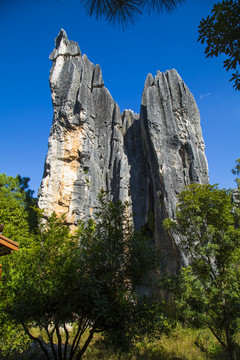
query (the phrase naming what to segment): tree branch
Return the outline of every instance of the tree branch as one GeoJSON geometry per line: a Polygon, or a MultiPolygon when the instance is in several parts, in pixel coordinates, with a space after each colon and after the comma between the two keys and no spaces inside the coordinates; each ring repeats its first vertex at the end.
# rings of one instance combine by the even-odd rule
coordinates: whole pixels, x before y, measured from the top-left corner
{"type": "Polygon", "coordinates": [[[228,347],[227,346],[221,339],[213,329],[210,325],[207,325],[210,330],[222,346],[227,350],[228,350],[228,347]]]}
{"type": "Polygon", "coordinates": [[[81,331],[81,326],[83,321],[83,317],[82,317],[79,323],[77,332],[75,336],[71,347],[70,354],[70,360],[71,360],[74,355],[76,350],[76,346],[75,345],[79,335],[81,331]]]}
{"type": "Polygon", "coordinates": [[[41,349],[45,355],[47,360],[51,360],[51,359],[48,352],[43,343],[40,339],[39,337],[36,337],[31,334],[28,329],[26,325],[22,323],[23,328],[26,333],[29,337],[31,339],[35,342],[37,342],[41,349]]]}
{"type": "Polygon", "coordinates": [[[84,345],[77,355],[76,360],[80,360],[85,352],[88,346],[92,339],[95,332],[95,328],[93,327],[90,331],[89,335],[87,339],[84,344],[84,345]]]}
{"type": "Polygon", "coordinates": [[[55,326],[54,324],[53,330],[50,332],[49,333],[48,326],[44,326],[46,333],[47,333],[51,348],[52,352],[53,355],[55,360],[57,360],[57,356],[54,348],[53,335],[55,330],[55,326]]]}

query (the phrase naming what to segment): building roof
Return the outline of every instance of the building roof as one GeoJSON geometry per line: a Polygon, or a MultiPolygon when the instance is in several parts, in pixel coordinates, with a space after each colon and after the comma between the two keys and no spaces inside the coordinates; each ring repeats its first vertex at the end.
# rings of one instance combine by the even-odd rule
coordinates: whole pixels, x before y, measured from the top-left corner
{"type": "Polygon", "coordinates": [[[6,255],[11,253],[13,250],[18,251],[19,247],[19,244],[7,238],[1,234],[0,235],[0,256],[6,255]]]}

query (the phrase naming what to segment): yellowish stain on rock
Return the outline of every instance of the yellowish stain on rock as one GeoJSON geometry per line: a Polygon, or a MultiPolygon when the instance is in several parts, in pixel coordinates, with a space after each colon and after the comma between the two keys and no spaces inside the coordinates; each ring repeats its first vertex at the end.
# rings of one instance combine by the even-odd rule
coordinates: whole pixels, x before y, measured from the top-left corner
{"type": "Polygon", "coordinates": [[[55,211],[59,215],[66,214],[66,220],[70,223],[74,223],[75,219],[75,214],[69,212],[70,207],[70,203],[72,199],[72,195],[75,181],[77,180],[77,173],[80,165],[79,161],[79,157],[82,150],[82,143],[84,135],[83,132],[83,128],[78,127],[73,130],[69,130],[65,131],[63,145],[64,143],[63,155],[62,159],[63,163],[61,174],[60,190],[59,188],[57,205],[55,211]]]}

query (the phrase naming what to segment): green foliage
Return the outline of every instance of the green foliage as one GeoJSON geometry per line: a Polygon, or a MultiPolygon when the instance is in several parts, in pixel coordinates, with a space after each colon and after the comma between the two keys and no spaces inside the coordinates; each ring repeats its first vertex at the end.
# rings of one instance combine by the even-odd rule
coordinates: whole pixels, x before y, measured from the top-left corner
{"type": "MultiPolygon", "coordinates": [[[[232,173],[235,175],[240,175],[240,159],[239,157],[236,161],[236,165],[235,166],[233,170],[232,168],[232,173]]],[[[235,180],[239,189],[240,186],[240,179],[238,176],[235,180]]]]}
{"type": "Polygon", "coordinates": [[[10,268],[7,277],[7,281],[3,283],[2,292],[5,300],[2,304],[3,311],[8,315],[10,320],[17,324],[21,325],[28,337],[40,346],[45,355],[46,359],[49,359],[49,352],[51,352],[60,359],[66,359],[68,347],[68,334],[67,325],[79,321],[80,323],[76,338],[68,358],[71,359],[75,353],[78,346],[78,341],[87,328],[90,320],[87,316],[87,310],[81,308],[81,306],[87,306],[86,298],[82,301],[81,296],[85,296],[84,289],[85,284],[84,279],[86,268],[82,268],[83,263],[80,262],[78,240],[70,234],[69,228],[64,222],[63,218],[58,219],[54,213],[50,218],[42,222],[41,229],[38,234],[28,238],[24,245],[20,248],[18,256],[14,258],[14,267],[10,268]],[[50,344],[49,351],[47,351],[43,339],[39,336],[35,336],[33,330],[36,327],[44,331],[47,339],[50,344]],[[63,352],[61,356],[63,337],[60,331],[61,326],[66,340],[63,352]],[[59,352],[54,349],[54,335],[57,339],[59,352]]]}
{"type": "Polygon", "coordinates": [[[138,306],[138,298],[136,292],[137,288],[147,281],[145,277],[143,280],[143,275],[151,269],[155,269],[159,264],[159,255],[156,250],[150,239],[142,234],[134,232],[132,223],[129,217],[129,203],[122,204],[120,200],[115,203],[106,201],[106,194],[102,191],[99,195],[99,206],[96,216],[96,224],[91,219],[87,225],[81,222],[78,232],[80,240],[81,253],[89,265],[89,276],[88,280],[91,285],[97,292],[97,297],[95,305],[96,309],[95,319],[98,330],[104,331],[106,340],[116,346],[127,349],[136,330],[133,326],[133,321],[136,317],[138,306]]]}
{"type": "Polygon", "coordinates": [[[16,178],[19,182],[19,186],[25,198],[25,208],[28,215],[28,222],[30,230],[31,231],[36,231],[38,225],[38,221],[37,212],[33,209],[38,206],[37,205],[37,198],[33,198],[34,192],[34,191],[30,189],[29,190],[29,185],[28,183],[31,179],[27,177],[23,177],[23,178],[19,175],[18,174],[16,178]]]}
{"type": "Polygon", "coordinates": [[[182,269],[181,273],[173,287],[175,291],[176,302],[184,318],[198,326],[207,326],[214,334],[222,346],[227,349],[232,359],[236,359],[237,346],[235,337],[240,324],[240,280],[240,270],[239,266],[240,256],[240,229],[235,227],[235,219],[229,191],[218,189],[216,185],[207,185],[191,184],[179,196],[179,203],[177,209],[176,221],[168,219],[164,221],[164,226],[178,237],[180,249],[189,261],[189,265],[182,269]]]}
{"type": "Polygon", "coordinates": [[[154,339],[159,339],[165,334],[170,334],[172,330],[176,325],[176,322],[171,318],[167,316],[167,308],[166,304],[157,297],[156,298],[147,296],[140,299],[140,300],[136,309],[135,321],[132,327],[135,326],[134,331],[137,341],[146,340],[152,341],[154,339]]]}
{"type": "MultiPolygon", "coordinates": [[[[234,205],[234,211],[235,221],[238,227],[240,226],[240,180],[239,176],[237,176],[235,179],[235,180],[237,184],[237,191],[235,190],[233,190],[232,197],[233,197],[234,205]]],[[[240,173],[240,158],[236,160],[236,164],[234,168],[233,170],[232,168],[232,172],[234,175],[239,175],[240,173]]]]}
{"type": "Polygon", "coordinates": [[[161,338],[157,337],[151,338],[148,337],[137,340],[134,347],[127,353],[114,353],[111,347],[106,348],[102,346],[102,342],[97,339],[90,347],[85,356],[86,360],[95,360],[99,359],[108,360],[175,360],[204,360],[208,359],[223,360],[229,360],[229,356],[219,345],[217,341],[208,329],[195,329],[183,326],[179,323],[177,323],[170,333],[165,334],[161,334],[161,338]]]}
{"type": "Polygon", "coordinates": [[[238,0],[226,0],[216,3],[213,7],[212,12],[212,16],[209,16],[201,21],[199,27],[199,40],[207,45],[205,51],[206,57],[217,57],[221,54],[225,54],[227,58],[223,63],[227,71],[231,70],[235,70],[230,81],[234,81],[234,86],[235,90],[240,90],[240,74],[238,70],[240,62],[240,41],[239,37],[240,27],[239,23],[240,13],[240,5],[238,0]]]}
{"type": "Polygon", "coordinates": [[[21,326],[11,321],[9,321],[8,317],[1,313],[0,320],[0,359],[9,360],[15,359],[19,359],[19,355],[26,349],[30,346],[30,340],[25,333],[21,326]]]}
{"type": "Polygon", "coordinates": [[[29,228],[28,221],[28,215],[26,211],[26,195],[19,184],[19,180],[18,176],[14,178],[10,176],[6,176],[5,174],[0,174],[0,223],[3,223],[5,225],[4,230],[4,235],[18,242],[21,239],[28,235],[29,228]]]}
{"type": "MultiPolygon", "coordinates": [[[[31,224],[29,224],[29,213],[33,210],[29,209],[31,205],[35,205],[35,200],[33,197],[33,193],[31,190],[27,190],[29,178],[22,178],[18,175],[17,177],[6,176],[5,174],[0,174],[0,223],[5,224],[3,234],[7,237],[19,243],[21,247],[29,239],[31,224]]],[[[0,311],[0,345],[1,353],[6,355],[6,358],[10,359],[13,353],[21,348],[22,349],[28,345],[28,340],[24,334],[22,328],[15,323],[10,321],[6,314],[2,311],[0,311]]],[[[3,288],[8,279],[8,275],[10,271],[15,271],[14,264],[18,256],[14,251],[11,256],[5,256],[0,259],[3,265],[2,281],[0,290],[1,298],[1,307],[6,299],[6,295],[3,291],[3,288]]]]}
{"type": "Polygon", "coordinates": [[[1,311],[15,324],[22,327],[29,338],[40,346],[46,358],[50,359],[50,353],[57,359],[62,360],[81,359],[96,332],[104,332],[111,343],[126,349],[135,334],[136,324],[132,325],[136,318],[138,303],[136,288],[143,282],[142,274],[158,265],[158,259],[150,240],[142,235],[134,233],[131,222],[128,217],[128,205],[120,202],[114,203],[106,201],[105,193],[100,193],[99,198],[99,206],[95,221],[81,222],[76,233],[71,235],[68,225],[64,222],[64,218],[57,218],[55,214],[47,218],[38,210],[41,219],[39,232],[28,237],[20,248],[18,255],[11,258],[13,267],[9,267],[7,275],[1,285],[2,296],[1,311]],[[44,340],[33,331],[36,327],[45,333],[45,338],[50,344],[47,350],[44,340]],[[73,337],[70,342],[70,334],[69,325],[74,325],[75,331],[73,337]],[[54,336],[57,340],[57,348],[54,348],[54,336]]]}

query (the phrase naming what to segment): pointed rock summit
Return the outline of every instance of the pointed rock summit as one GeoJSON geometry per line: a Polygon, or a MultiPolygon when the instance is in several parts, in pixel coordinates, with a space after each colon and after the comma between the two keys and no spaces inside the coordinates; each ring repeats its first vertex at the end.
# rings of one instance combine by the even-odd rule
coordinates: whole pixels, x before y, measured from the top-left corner
{"type": "Polygon", "coordinates": [[[73,41],[69,41],[66,33],[64,29],[61,29],[61,30],[55,40],[55,48],[51,54],[50,53],[49,59],[52,61],[56,60],[58,56],[76,56],[81,55],[80,49],[77,43],[73,41]]]}
{"type": "Polygon", "coordinates": [[[201,129],[199,112],[194,98],[175,69],[162,73],[158,72],[154,79],[150,73],[147,77],[143,91],[140,115],[125,109],[122,115],[118,106],[104,85],[100,66],[92,64],[84,54],[83,57],[76,42],[69,41],[65,31],[61,30],[55,41],[55,48],[49,57],[53,62],[50,74],[50,83],[54,113],[43,177],[39,192],[39,206],[49,214],[54,211],[60,215],[64,213],[69,224],[74,227],[80,219],[86,219],[91,216],[97,203],[97,195],[101,189],[106,190],[111,200],[131,201],[133,221],[136,230],[144,226],[160,248],[164,251],[169,271],[174,273],[179,266],[181,259],[176,242],[163,228],[162,221],[167,217],[174,217],[176,209],[177,196],[183,189],[185,185],[195,182],[208,183],[208,169],[201,129]]]}

